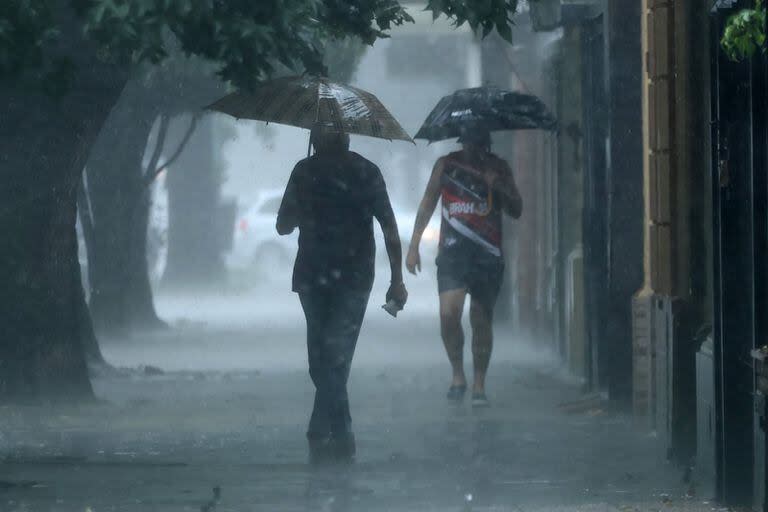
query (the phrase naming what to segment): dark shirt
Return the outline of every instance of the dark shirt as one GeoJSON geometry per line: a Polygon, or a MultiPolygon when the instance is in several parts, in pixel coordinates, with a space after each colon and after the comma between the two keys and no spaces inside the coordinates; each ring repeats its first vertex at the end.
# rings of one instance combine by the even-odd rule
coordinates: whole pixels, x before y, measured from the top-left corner
{"type": "Polygon", "coordinates": [[[380,220],[393,215],[384,180],[377,166],[356,153],[348,152],[340,154],[318,154],[298,162],[291,174],[278,215],[278,229],[299,227],[299,247],[293,275],[293,291],[301,293],[321,287],[339,287],[353,290],[370,291],[374,280],[375,245],[372,221],[374,217],[380,220]]]}

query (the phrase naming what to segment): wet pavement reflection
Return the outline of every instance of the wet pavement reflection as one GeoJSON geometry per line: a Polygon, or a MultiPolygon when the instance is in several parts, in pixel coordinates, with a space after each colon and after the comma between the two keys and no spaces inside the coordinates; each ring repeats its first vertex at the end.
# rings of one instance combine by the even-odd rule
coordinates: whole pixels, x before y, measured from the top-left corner
{"type": "MultiPolygon", "coordinates": [[[[628,416],[597,406],[573,410],[559,405],[579,399],[581,389],[542,352],[500,327],[488,387],[491,408],[474,411],[467,402],[455,406],[445,400],[449,373],[431,317],[415,313],[393,322],[383,313],[369,316],[350,383],[353,420],[359,457],[353,465],[309,465],[304,434],[313,392],[305,369],[303,327],[299,321],[272,329],[221,330],[216,326],[189,328],[183,338],[143,336],[129,341],[134,355],[124,370],[99,376],[94,382],[102,403],[74,408],[5,408],[0,416],[0,509],[14,511],[277,511],[448,511],[605,510],[624,512],[711,508],[702,497],[686,497],[681,471],[664,463],[653,438],[628,416]],[[230,367],[207,368],[204,359],[196,367],[174,368],[174,354],[184,350],[211,354],[211,361],[234,360],[230,367]],[[136,354],[142,354],[157,369],[147,372],[136,354]],[[236,361],[259,361],[251,368],[236,369],[236,361]]],[[[126,348],[105,348],[112,358],[126,348]]]]}

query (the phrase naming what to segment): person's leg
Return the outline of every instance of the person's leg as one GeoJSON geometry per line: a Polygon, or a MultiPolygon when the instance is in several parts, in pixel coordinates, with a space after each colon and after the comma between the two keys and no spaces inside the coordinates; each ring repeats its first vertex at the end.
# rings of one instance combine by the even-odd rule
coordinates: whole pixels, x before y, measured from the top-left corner
{"type": "Polygon", "coordinates": [[[503,276],[504,263],[496,262],[487,262],[476,265],[468,277],[469,287],[469,292],[471,296],[470,313],[470,320],[472,331],[472,347],[474,372],[473,389],[473,406],[484,406],[488,405],[485,393],[485,382],[493,346],[493,315],[503,276]]]}
{"type": "Polygon", "coordinates": [[[470,320],[472,331],[472,347],[474,374],[473,389],[474,394],[485,394],[485,381],[493,346],[493,331],[492,327],[493,313],[493,308],[487,301],[473,296],[470,303],[470,320]]]}
{"type": "Polygon", "coordinates": [[[452,367],[452,388],[466,387],[466,379],[464,371],[463,362],[464,335],[461,320],[467,289],[460,288],[442,291],[439,296],[440,304],[440,315],[441,335],[449,361],[452,367]]]}
{"type": "Polygon", "coordinates": [[[330,423],[329,380],[328,371],[329,363],[327,359],[326,340],[326,333],[328,317],[327,300],[327,294],[315,292],[300,294],[300,299],[306,320],[307,328],[307,343],[309,370],[310,376],[316,389],[313,409],[308,428],[307,435],[310,442],[327,440],[330,435],[330,423]]]}
{"type": "Polygon", "coordinates": [[[347,388],[347,383],[356,346],[369,297],[367,292],[350,291],[337,293],[330,302],[331,306],[326,341],[328,350],[329,370],[329,409],[331,436],[337,445],[338,456],[349,457],[354,455],[355,450],[347,388]]]}

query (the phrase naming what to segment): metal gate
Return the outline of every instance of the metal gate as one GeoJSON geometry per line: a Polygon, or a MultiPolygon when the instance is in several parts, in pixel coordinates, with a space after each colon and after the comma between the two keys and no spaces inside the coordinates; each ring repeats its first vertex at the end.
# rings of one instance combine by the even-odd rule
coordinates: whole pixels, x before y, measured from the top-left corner
{"type": "Polygon", "coordinates": [[[751,62],[731,62],[721,51],[719,42],[725,20],[734,12],[734,2],[720,2],[714,7],[711,37],[712,61],[711,105],[713,137],[712,172],[714,267],[714,342],[716,457],[718,499],[729,505],[764,505],[765,477],[761,468],[765,461],[764,432],[755,426],[755,376],[750,354],[754,347],[765,343],[768,324],[766,285],[768,229],[766,175],[766,62],[764,56],[758,56],[751,62]]]}

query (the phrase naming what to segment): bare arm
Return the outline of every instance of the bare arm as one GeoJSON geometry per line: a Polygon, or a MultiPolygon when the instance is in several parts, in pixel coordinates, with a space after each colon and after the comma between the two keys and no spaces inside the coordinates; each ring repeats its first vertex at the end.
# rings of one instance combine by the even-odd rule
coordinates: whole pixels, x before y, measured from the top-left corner
{"type": "Polygon", "coordinates": [[[378,168],[375,168],[375,172],[372,179],[371,186],[371,199],[373,207],[373,213],[380,225],[384,236],[385,244],[390,263],[392,283],[402,283],[403,279],[402,268],[402,249],[396,220],[386,188],[384,180],[378,168]]]}
{"type": "Polygon", "coordinates": [[[386,301],[394,300],[402,308],[407,300],[408,294],[403,282],[402,263],[402,248],[397,223],[386,188],[383,178],[377,170],[374,186],[374,214],[381,227],[390,264],[391,276],[391,283],[386,295],[386,301]]]}
{"type": "Polygon", "coordinates": [[[390,263],[391,275],[391,283],[403,283],[402,264],[402,248],[395,216],[390,203],[387,200],[387,206],[382,215],[377,215],[377,219],[381,227],[384,236],[385,246],[390,263]]]}
{"type": "Polygon", "coordinates": [[[512,171],[506,163],[502,161],[502,165],[499,177],[493,187],[503,195],[503,211],[512,217],[517,219],[521,216],[523,207],[522,199],[516,185],[512,171]]]}
{"type": "Polygon", "coordinates": [[[440,197],[441,181],[442,174],[445,166],[445,158],[439,158],[434,167],[424,195],[419,206],[416,218],[406,263],[409,272],[415,274],[417,269],[421,271],[421,265],[419,253],[419,245],[424,232],[427,227],[436,207],[440,197]]]}

